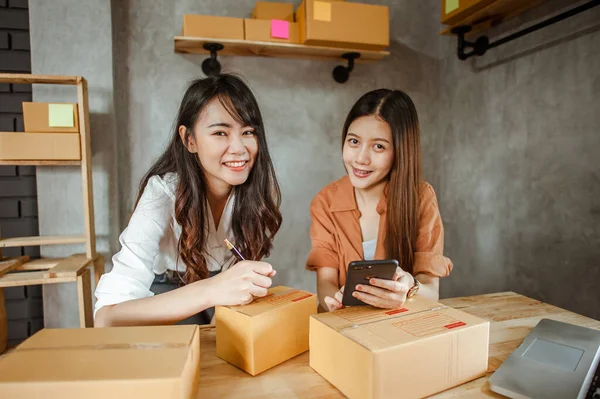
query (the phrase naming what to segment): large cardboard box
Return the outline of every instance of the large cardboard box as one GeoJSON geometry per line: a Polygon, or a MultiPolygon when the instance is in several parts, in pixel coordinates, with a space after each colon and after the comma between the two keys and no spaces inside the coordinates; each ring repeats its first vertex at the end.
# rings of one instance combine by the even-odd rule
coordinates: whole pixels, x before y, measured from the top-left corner
{"type": "Polygon", "coordinates": [[[252,13],[252,18],[262,20],[285,20],[289,22],[294,22],[294,5],[291,3],[267,2],[257,1],[255,7],[252,13]]]}
{"type": "Polygon", "coordinates": [[[199,15],[185,14],[183,18],[183,23],[182,36],[197,37],[240,40],[244,40],[244,19],[228,17],[217,16],[199,15]]]}
{"type": "Polygon", "coordinates": [[[300,43],[299,32],[299,27],[297,23],[279,20],[268,20],[246,19],[245,22],[245,39],[252,41],[262,41],[288,43],[300,43]]]}
{"type": "Polygon", "coordinates": [[[310,366],[351,399],[416,398],[425,397],[484,375],[487,369],[488,360],[489,322],[468,314],[416,296],[406,302],[402,309],[385,310],[368,307],[350,307],[336,311],[312,316],[310,322],[310,366]]]}
{"type": "Polygon", "coordinates": [[[314,294],[282,286],[269,289],[268,296],[254,300],[250,305],[230,307],[216,307],[216,353],[218,357],[240,368],[253,376],[302,353],[309,349],[309,322],[310,316],[317,313],[317,302],[314,294]]]}
{"type": "Polygon", "coordinates": [[[54,103],[32,102],[22,102],[23,111],[24,129],[27,132],[39,133],[42,132],[57,132],[65,133],[63,132],[79,133],[78,108],[77,103],[54,103]]]}
{"type": "Polygon", "coordinates": [[[44,329],[31,337],[0,361],[0,398],[38,398],[53,399],[78,398],[95,399],[118,398],[194,398],[199,379],[200,333],[198,326],[162,326],[158,327],[133,327],[70,329],[44,329]]]}
{"type": "Polygon", "coordinates": [[[35,133],[13,132],[0,132],[0,159],[7,160],[81,160],[80,135],[71,133],[35,133]]]}
{"type": "Polygon", "coordinates": [[[302,44],[375,50],[383,50],[389,46],[389,11],[387,6],[373,5],[340,1],[314,0],[303,0],[296,12],[296,21],[300,27],[300,39],[302,44]]]}

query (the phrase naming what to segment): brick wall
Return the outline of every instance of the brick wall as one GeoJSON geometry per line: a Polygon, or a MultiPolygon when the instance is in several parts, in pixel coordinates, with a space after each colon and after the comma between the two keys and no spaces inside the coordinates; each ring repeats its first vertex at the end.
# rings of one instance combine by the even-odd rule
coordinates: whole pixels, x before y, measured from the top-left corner
{"type": "MultiPolygon", "coordinates": [[[[36,169],[31,166],[0,166],[0,234],[4,237],[10,237],[38,235],[38,227],[36,193],[36,169]]],[[[17,73],[31,71],[28,0],[0,0],[0,72],[17,73]]],[[[10,347],[17,344],[43,327],[42,286],[5,288],[5,295],[8,323],[8,334],[10,347]]],[[[0,131],[23,131],[22,101],[31,101],[31,85],[11,84],[0,84],[0,131]]],[[[22,248],[5,248],[1,251],[3,256],[29,255],[33,258],[40,255],[39,247],[26,247],[22,248]]]]}

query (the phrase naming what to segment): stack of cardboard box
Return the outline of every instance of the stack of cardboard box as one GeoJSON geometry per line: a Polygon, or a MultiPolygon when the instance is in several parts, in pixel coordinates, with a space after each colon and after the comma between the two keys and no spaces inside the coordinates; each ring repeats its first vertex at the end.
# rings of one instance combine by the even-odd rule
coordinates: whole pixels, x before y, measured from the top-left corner
{"type": "Polygon", "coordinates": [[[293,5],[289,3],[257,2],[251,18],[238,18],[198,15],[184,15],[183,26],[183,36],[266,42],[274,42],[357,49],[382,50],[389,46],[389,14],[388,7],[335,0],[304,0],[294,14],[293,5]]]}

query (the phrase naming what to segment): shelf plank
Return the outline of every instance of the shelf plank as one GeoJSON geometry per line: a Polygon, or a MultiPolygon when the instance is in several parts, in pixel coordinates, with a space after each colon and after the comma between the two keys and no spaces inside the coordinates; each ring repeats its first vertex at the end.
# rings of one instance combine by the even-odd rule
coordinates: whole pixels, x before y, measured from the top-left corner
{"type": "Polygon", "coordinates": [[[29,272],[13,272],[0,277],[0,288],[20,286],[60,283],[73,282],[77,281],[77,277],[66,277],[48,278],[44,278],[42,271],[31,271],[29,272]]]}
{"type": "Polygon", "coordinates": [[[176,36],[174,40],[175,48],[175,53],[206,54],[210,53],[202,47],[206,43],[219,43],[223,45],[225,49],[219,51],[217,55],[250,56],[254,56],[284,58],[325,60],[342,62],[341,56],[346,53],[353,52],[357,52],[361,54],[360,58],[356,60],[356,63],[368,63],[378,61],[389,55],[389,51],[380,51],[344,48],[337,48],[321,46],[310,46],[298,44],[270,42],[194,37],[190,37],[176,36]]]}
{"type": "Polygon", "coordinates": [[[0,165],[30,166],[80,166],[82,161],[77,160],[0,160],[0,165]]]}
{"type": "Polygon", "coordinates": [[[41,258],[37,259],[31,260],[15,268],[14,271],[29,271],[46,270],[51,268],[57,265],[60,261],[65,258],[41,258]]]}
{"type": "Polygon", "coordinates": [[[7,247],[36,246],[49,245],[60,245],[69,244],[86,243],[86,237],[77,235],[75,236],[36,236],[28,237],[8,238],[0,239],[0,248],[7,247]]]}
{"type": "Polygon", "coordinates": [[[531,0],[527,1],[517,0],[495,0],[484,7],[443,29],[440,33],[442,35],[453,35],[450,30],[456,26],[465,25],[472,26],[472,30],[466,36],[471,36],[480,33],[521,14],[548,1],[549,0],[531,0]]]}
{"type": "Polygon", "coordinates": [[[2,258],[0,261],[0,277],[22,265],[30,259],[29,256],[18,256],[20,257],[2,258]]]}
{"type": "Polygon", "coordinates": [[[89,266],[93,263],[93,259],[89,259],[86,254],[76,254],[64,259],[60,261],[53,267],[42,273],[45,278],[70,277],[76,278],[78,275],[82,274],[85,268],[89,266]]]}
{"type": "Polygon", "coordinates": [[[82,78],[83,77],[77,76],[68,76],[46,75],[24,74],[8,74],[2,73],[0,76],[0,83],[9,83],[32,84],[47,84],[70,85],[77,85],[82,78]]]}

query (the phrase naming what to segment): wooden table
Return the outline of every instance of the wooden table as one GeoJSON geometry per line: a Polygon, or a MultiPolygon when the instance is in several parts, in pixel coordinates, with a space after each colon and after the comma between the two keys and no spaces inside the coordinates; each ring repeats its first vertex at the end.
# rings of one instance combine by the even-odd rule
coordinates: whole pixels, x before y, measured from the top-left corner
{"type": "MultiPolygon", "coordinates": [[[[440,300],[444,304],[491,321],[488,371],[489,375],[433,396],[437,398],[456,398],[503,397],[490,391],[487,382],[488,378],[519,345],[541,318],[548,318],[600,330],[600,322],[512,292],[440,300]]],[[[251,376],[215,356],[215,327],[203,327],[201,338],[201,375],[197,398],[239,399],[274,398],[345,398],[338,390],[310,368],[308,352],[298,356],[255,377],[251,376]]]]}

